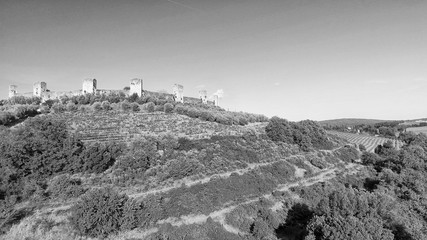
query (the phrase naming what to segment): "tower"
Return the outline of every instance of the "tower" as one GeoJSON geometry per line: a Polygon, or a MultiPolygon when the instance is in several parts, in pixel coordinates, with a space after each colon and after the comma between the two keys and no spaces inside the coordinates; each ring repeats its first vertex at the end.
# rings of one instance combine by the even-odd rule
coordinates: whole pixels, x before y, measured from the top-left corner
{"type": "Polygon", "coordinates": [[[83,84],[82,93],[85,94],[94,94],[96,93],[97,85],[97,81],[98,80],[89,78],[84,80],[83,79],[83,84]]]}
{"type": "Polygon", "coordinates": [[[47,89],[47,85],[46,82],[37,82],[33,84],[33,94],[34,96],[41,97],[43,93],[45,93],[47,89]]]}
{"type": "Polygon", "coordinates": [[[215,106],[219,106],[219,96],[217,95],[213,95],[214,101],[215,106]]]}
{"type": "Polygon", "coordinates": [[[12,97],[16,96],[17,92],[17,85],[9,85],[9,98],[13,98],[12,97]]]}
{"type": "Polygon", "coordinates": [[[141,79],[135,78],[130,81],[130,88],[129,95],[133,95],[135,93],[140,97],[142,96],[143,86],[143,80],[141,79]]]}
{"type": "Polygon", "coordinates": [[[173,94],[175,98],[175,101],[178,102],[184,103],[183,88],[183,86],[178,84],[174,84],[173,89],[173,94]]]}
{"type": "Polygon", "coordinates": [[[207,104],[208,99],[207,95],[207,91],[205,90],[200,90],[199,93],[199,98],[201,99],[203,104],[207,104]]]}

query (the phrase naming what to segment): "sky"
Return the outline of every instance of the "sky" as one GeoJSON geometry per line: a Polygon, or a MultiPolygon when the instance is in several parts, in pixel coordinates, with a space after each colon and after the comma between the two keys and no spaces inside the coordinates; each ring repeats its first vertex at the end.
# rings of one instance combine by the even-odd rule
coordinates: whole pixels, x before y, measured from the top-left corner
{"type": "Polygon", "coordinates": [[[51,91],[79,90],[84,78],[96,78],[100,89],[121,89],[129,84],[130,78],[144,79],[144,89],[152,91],[165,90],[171,93],[173,83],[184,85],[184,95],[197,97],[199,89],[206,89],[210,95],[219,90],[224,93],[220,103],[223,108],[233,111],[242,111],[280,117],[294,121],[306,119],[321,120],[339,118],[408,119],[427,118],[427,1],[421,0],[293,0],[110,0],[50,0],[0,0],[0,99],[8,98],[8,85],[18,85],[18,92],[31,92],[33,82],[44,81],[51,91]]]}

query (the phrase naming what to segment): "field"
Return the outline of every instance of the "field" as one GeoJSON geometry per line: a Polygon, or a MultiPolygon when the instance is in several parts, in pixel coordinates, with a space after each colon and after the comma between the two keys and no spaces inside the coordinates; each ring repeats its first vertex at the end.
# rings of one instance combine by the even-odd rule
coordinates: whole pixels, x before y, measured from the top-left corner
{"type": "Polygon", "coordinates": [[[422,126],[424,127],[415,127],[407,128],[406,131],[413,132],[419,134],[417,133],[422,133],[427,134],[427,126],[422,126]]]}
{"type": "Polygon", "coordinates": [[[333,131],[328,131],[328,133],[335,135],[344,139],[345,139],[351,143],[358,144],[363,144],[366,148],[368,152],[374,152],[374,150],[378,145],[382,145],[384,143],[388,141],[392,141],[395,148],[398,149],[403,146],[403,143],[400,141],[392,139],[380,137],[376,137],[368,135],[356,134],[352,133],[348,133],[333,131]]]}
{"type": "Polygon", "coordinates": [[[238,136],[244,133],[255,132],[262,133],[264,124],[250,124],[246,126],[234,125],[232,126],[199,120],[182,115],[174,114],[167,114],[158,112],[154,113],[141,113],[110,111],[111,112],[87,113],[71,113],[67,112],[53,115],[57,118],[65,120],[71,131],[76,134],[85,142],[104,142],[108,141],[129,142],[142,136],[155,136],[165,134],[171,134],[177,137],[185,137],[191,139],[200,139],[209,138],[212,136],[238,136]]]}
{"type": "Polygon", "coordinates": [[[387,120],[368,119],[346,118],[342,118],[344,119],[336,119],[320,121],[318,122],[323,126],[329,126],[333,127],[338,126],[352,126],[364,124],[367,125],[373,125],[377,123],[385,122],[387,120]]]}

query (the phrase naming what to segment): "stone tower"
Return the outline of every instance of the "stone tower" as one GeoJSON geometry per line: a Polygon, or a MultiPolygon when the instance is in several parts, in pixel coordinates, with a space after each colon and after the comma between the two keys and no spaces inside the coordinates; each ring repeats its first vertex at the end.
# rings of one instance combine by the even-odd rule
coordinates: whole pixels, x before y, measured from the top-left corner
{"type": "Polygon", "coordinates": [[[214,101],[215,106],[219,106],[219,96],[217,95],[213,95],[214,101]]]}
{"type": "Polygon", "coordinates": [[[84,80],[83,79],[83,83],[82,94],[94,94],[96,93],[97,85],[97,81],[98,80],[89,78],[84,80]]]}
{"type": "Polygon", "coordinates": [[[37,82],[33,84],[33,94],[34,96],[41,97],[43,93],[45,93],[47,89],[47,85],[46,82],[37,82]]]}
{"type": "Polygon", "coordinates": [[[200,90],[199,93],[199,98],[201,99],[203,104],[207,104],[208,99],[207,95],[207,91],[205,90],[200,90]]]}
{"type": "Polygon", "coordinates": [[[175,98],[175,101],[178,102],[184,103],[183,88],[183,86],[178,84],[174,84],[173,89],[173,94],[175,98]]]}
{"type": "Polygon", "coordinates": [[[133,95],[135,93],[140,97],[142,96],[143,88],[143,80],[141,79],[135,78],[130,81],[130,88],[129,95],[133,95]]]}
{"type": "Polygon", "coordinates": [[[17,92],[17,85],[9,85],[9,98],[13,98],[12,97],[16,96],[17,92]]]}

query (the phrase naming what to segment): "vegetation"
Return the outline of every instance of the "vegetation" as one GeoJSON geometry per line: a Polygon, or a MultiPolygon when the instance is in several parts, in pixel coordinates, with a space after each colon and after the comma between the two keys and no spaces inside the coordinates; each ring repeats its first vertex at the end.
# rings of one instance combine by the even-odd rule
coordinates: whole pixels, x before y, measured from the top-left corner
{"type": "Polygon", "coordinates": [[[309,120],[293,122],[275,117],[269,120],[259,115],[229,112],[216,107],[196,104],[177,104],[161,96],[92,96],[88,95],[48,102],[38,108],[43,114],[33,117],[25,113],[30,105],[6,104],[0,107],[14,117],[19,112],[21,124],[0,128],[0,203],[0,229],[5,239],[79,239],[88,237],[98,239],[234,239],[239,240],[274,239],[427,239],[427,191],[427,136],[401,132],[399,140],[395,139],[348,133],[328,134],[319,123],[309,120]],[[345,137],[352,145],[338,137],[345,137]]]}
{"type": "Polygon", "coordinates": [[[317,149],[333,149],[333,143],[329,140],[325,131],[319,124],[313,121],[307,120],[302,121],[298,122],[291,122],[284,119],[273,117],[269,122],[266,128],[266,132],[269,137],[274,141],[278,141],[287,143],[292,144],[296,144],[304,151],[309,151],[314,148],[317,149]]]}

